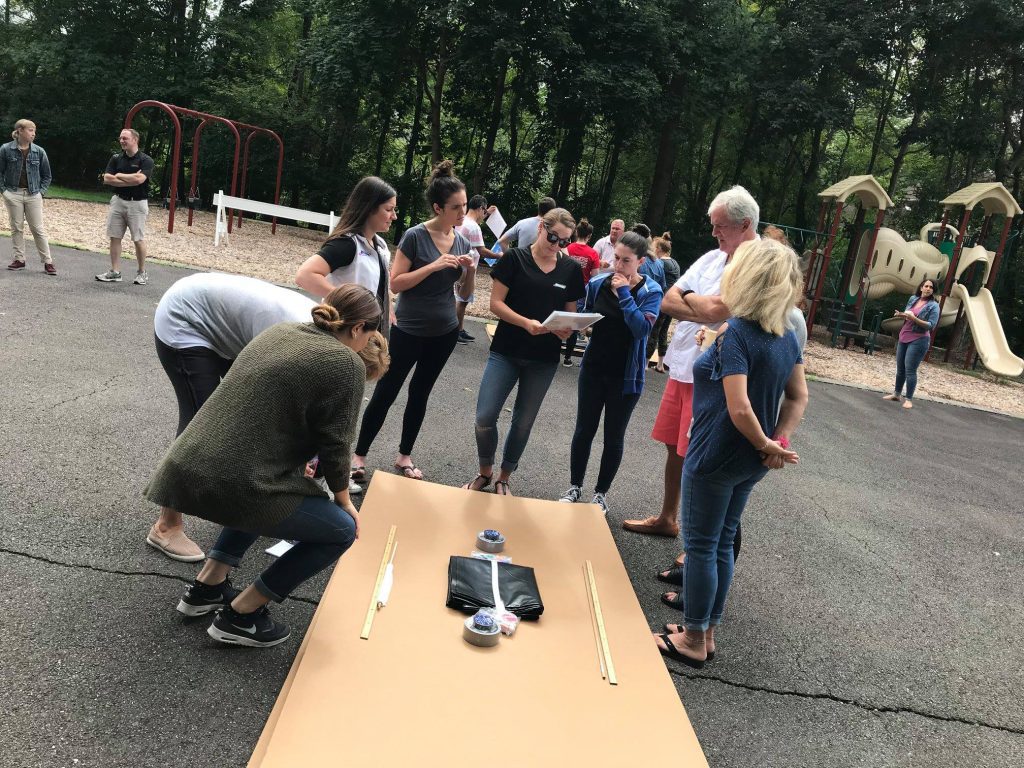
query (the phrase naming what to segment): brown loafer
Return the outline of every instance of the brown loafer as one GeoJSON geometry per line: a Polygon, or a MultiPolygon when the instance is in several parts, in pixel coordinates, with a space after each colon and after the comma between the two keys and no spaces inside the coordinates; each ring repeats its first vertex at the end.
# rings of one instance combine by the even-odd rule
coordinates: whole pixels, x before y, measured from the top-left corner
{"type": "Polygon", "coordinates": [[[656,517],[649,517],[642,520],[627,520],[622,523],[625,530],[642,534],[660,536],[674,538],[678,537],[680,531],[677,524],[664,524],[656,517]]]}

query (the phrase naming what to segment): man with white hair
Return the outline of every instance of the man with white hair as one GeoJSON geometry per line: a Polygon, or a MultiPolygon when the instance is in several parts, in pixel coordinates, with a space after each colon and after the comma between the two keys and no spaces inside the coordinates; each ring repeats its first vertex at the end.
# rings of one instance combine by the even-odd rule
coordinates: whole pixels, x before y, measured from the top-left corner
{"type": "Polygon", "coordinates": [[[609,234],[596,242],[593,249],[598,253],[602,269],[606,269],[610,268],[614,259],[614,247],[618,240],[625,230],[623,219],[614,219],[610,224],[609,234]]]}
{"type": "Polygon", "coordinates": [[[747,190],[739,185],[716,195],[708,209],[713,235],[718,241],[719,247],[702,255],[665,294],[660,311],[679,321],[664,360],[669,368],[669,376],[651,437],[665,444],[667,451],[662,509],[658,515],[639,520],[626,520],[622,526],[627,530],[645,534],[673,537],[679,536],[679,517],[682,469],[689,441],[689,431],[692,418],[693,364],[701,352],[695,337],[702,325],[717,327],[731,315],[720,298],[720,281],[726,265],[741,243],[758,238],[759,206],[747,190]]]}

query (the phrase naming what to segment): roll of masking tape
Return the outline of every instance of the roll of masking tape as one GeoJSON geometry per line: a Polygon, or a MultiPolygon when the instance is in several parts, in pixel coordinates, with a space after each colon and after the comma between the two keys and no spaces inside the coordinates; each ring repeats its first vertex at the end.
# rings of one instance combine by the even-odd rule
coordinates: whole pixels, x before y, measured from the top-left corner
{"type": "Polygon", "coordinates": [[[463,637],[465,641],[473,645],[483,647],[489,647],[497,645],[500,637],[500,627],[493,617],[486,613],[479,612],[473,616],[465,620],[464,625],[463,637]]]}
{"type": "Polygon", "coordinates": [[[481,551],[489,553],[499,553],[503,551],[506,539],[499,531],[492,529],[487,529],[479,533],[477,539],[477,548],[481,551]]]}

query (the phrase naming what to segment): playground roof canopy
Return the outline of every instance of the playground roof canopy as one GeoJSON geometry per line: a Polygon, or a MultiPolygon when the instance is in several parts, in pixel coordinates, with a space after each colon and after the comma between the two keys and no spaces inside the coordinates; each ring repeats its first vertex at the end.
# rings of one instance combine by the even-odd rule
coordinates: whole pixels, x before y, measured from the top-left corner
{"type": "Polygon", "coordinates": [[[1023,212],[1020,206],[1003,184],[996,182],[988,183],[974,183],[952,194],[940,202],[945,206],[963,205],[967,209],[972,211],[979,203],[984,207],[986,214],[1001,213],[1009,217],[1019,214],[1023,212]]]}
{"type": "Polygon", "coordinates": [[[866,208],[876,208],[880,210],[885,210],[894,204],[884,189],[872,175],[861,175],[849,177],[833,185],[821,192],[818,196],[825,199],[834,199],[838,201],[842,201],[855,194],[859,202],[866,208]]]}

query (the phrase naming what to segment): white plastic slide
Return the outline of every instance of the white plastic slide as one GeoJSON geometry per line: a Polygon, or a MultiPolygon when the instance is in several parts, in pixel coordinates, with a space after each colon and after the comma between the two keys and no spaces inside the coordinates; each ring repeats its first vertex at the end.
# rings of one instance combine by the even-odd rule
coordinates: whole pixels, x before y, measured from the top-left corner
{"type": "Polygon", "coordinates": [[[971,297],[963,284],[955,283],[949,298],[958,298],[962,303],[973,338],[975,347],[985,367],[996,374],[1011,377],[1015,377],[1024,373],[1024,361],[1012,352],[1008,344],[998,316],[991,292],[985,288],[980,289],[977,296],[971,297]]]}

